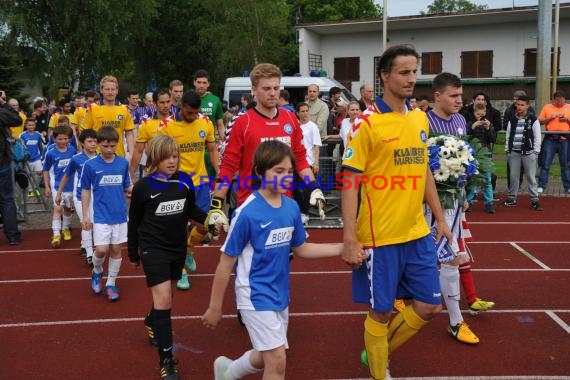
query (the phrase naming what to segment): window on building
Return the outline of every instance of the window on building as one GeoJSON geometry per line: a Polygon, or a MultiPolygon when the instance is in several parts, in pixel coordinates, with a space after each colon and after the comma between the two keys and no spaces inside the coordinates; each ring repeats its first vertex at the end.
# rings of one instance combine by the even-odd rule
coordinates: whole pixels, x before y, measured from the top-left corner
{"type": "MultiPolygon", "coordinates": [[[[523,75],[526,77],[536,77],[536,72],[537,48],[532,48],[530,49],[525,49],[524,56],[524,70],[523,75]]],[[[560,48],[558,48],[557,67],[557,75],[561,74],[560,73],[560,48]]],[[[554,48],[552,48],[551,55],[551,62],[554,63],[554,48]]],[[[553,70],[553,66],[551,70],[551,75],[553,70]]]]}
{"type": "Polygon", "coordinates": [[[421,58],[421,70],[422,74],[438,74],[442,72],[442,52],[423,52],[421,58]]]}
{"type": "Polygon", "coordinates": [[[360,81],[360,57],[338,57],[334,59],[334,78],[349,89],[353,87],[351,82],[356,82],[360,81]]]}
{"type": "Polygon", "coordinates": [[[493,50],[488,50],[486,51],[463,51],[461,55],[461,78],[491,78],[493,75],[493,50]]]}

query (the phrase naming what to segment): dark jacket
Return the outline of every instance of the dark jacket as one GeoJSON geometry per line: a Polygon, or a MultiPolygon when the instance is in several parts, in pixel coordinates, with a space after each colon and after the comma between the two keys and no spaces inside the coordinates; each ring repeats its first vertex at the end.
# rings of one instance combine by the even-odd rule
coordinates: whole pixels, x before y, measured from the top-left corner
{"type": "Polygon", "coordinates": [[[10,128],[18,126],[22,124],[22,120],[18,113],[8,106],[4,105],[0,107],[0,169],[10,165],[12,161],[12,154],[11,147],[9,139],[11,137],[10,128]]]}
{"type": "MultiPolygon", "coordinates": [[[[488,104],[486,108],[486,114],[485,118],[490,121],[493,128],[495,132],[499,132],[503,129],[503,125],[501,119],[501,115],[500,111],[499,111],[488,104]]],[[[466,119],[467,122],[471,124],[476,121],[474,116],[473,103],[467,107],[463,108],[460,112],[466,119]]]]}

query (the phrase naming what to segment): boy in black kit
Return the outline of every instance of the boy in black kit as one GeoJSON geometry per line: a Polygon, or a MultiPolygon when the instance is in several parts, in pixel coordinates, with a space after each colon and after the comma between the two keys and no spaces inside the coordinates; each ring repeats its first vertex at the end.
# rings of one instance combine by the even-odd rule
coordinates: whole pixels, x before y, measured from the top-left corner
{"type": "Polygon", "coordinates": [[[187,224],[190,219],[199,223],[199,229],[206,233],[203,224],[207,215],[195,205],[194,190],[191,183],[185,183],[183,179],[189,177],[185,174],[179,175],[179,147],[170,136],[161,135],[154,138],[148,147],[147,170],[150,174],[137,182],[134,187],[129,211],[128,234],[128,256],[133,266],[139,266],[142,261],[148,287],[152,289],[153,305],[145,320],[149,340],[153,345],[157,345],[160,359],[160,379],[175,380],[179,379],[172,354],[173,348],[171,315],[172,295],[176,282],[180,279],[185,260],[187,247],[187,224]]]}

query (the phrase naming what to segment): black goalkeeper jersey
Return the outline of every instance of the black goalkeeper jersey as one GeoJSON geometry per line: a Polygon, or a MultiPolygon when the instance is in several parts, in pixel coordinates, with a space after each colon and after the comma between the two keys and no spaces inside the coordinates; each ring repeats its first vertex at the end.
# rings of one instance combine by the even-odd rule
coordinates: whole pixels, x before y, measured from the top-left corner
{"type": "Polygon", "coordinates": [[[187,224],[190,219],[203,224],[207,215],[195,205],[195,196],[192,184],[187,181],[188,174],[176,172],[168,181],[161,181],[157,178],[145,177],[139,180],[134,186],[130,203],[128,227],[128,254],[131,261],[139,261],[139,253],[144,254],[145,250],[169,253],[177,255],[186,253],[187,239],[187,224]]]}

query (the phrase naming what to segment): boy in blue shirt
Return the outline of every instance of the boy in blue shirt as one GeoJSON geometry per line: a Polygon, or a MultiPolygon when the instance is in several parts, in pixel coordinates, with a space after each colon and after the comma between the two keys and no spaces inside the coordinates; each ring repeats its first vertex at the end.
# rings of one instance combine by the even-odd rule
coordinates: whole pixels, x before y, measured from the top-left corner
{"type": "Polygon", "coordinates": [[[66,169],[76,151],[72,146],[68,145],[71,128],[67,126],[59,126],[54,129],[53,135],[54,137],[54,147],[46,153],[43,168],[44,186],[45,184],[44,192],[46,197],[52,197],[54,203],[52,225],[53,235],[51,241],[52,247],[56,248],[61,245],[61,234],[63,234],[63,239],[67,241],[72,239],[70,228],[72,213],[72,194],[73,188],[72,183],[68,183],[62,190],[62,194],[61,205],[55,203],[55,198],[66,169]],[[62,221],[62,211],[63,213],[63,224],[62,221]]]}
{"type": "MultiPolygon", "coordinates": [[[[43,140],[41,134],[35,130],[36,128],[36,122],[35,118],[28,118],[25,122],[25,131],[21,133],[20,138],[24,143],[29,154],[28,164],[33,173],[29,173],[41,177],[42,175],[43,166],[41,160],[43,146],[43,140]]],[[[35,195],[30,188],[27,195],[31,197],[35,195]]]]}
{"type": "Polygon", "coordinates": [[[97,294],[102,293],[101,283],[105,258],[109,255],[108,275],[105,287],[105,294],[109,301],[115,301],[119,299],[119,292],[115,284],[121,265],[121,243],[127,242],[127,207],[124,195],[130,197],[132,186],[130,178],[128,161],[124,158],[115,154],[119,138],[118,134],[113,127],[106,126],[99,129],[97,133],[97,140],[100,154],[84,163],[81,179],[81,198],[83,219],[82,224],[83,230],[93,231],[93,241],[95,248],[93,259],[93,269],[91,283],[92,290],[97,294]]]}
{"type": "MultiPolygon", "coordinates": [[[[94,158],[97,154],[96,150],[97,146],[97,136],[94,130],[87,129],[82,131],[79,138],[83,151],[73,156],[70,163],[66,169],[65,173],[61,181],[60,186],[55,198],[55,203],[59,205],[61,201],[62,191],[71,178],[73,182],[73,203],[81,224],[83,215],[82,211],[80,177],[82,172],[83,166],[87,160],[94,158]]],[[[93,246],[93,240],[92,231],[81,230],[81,255],[86,257],[87,264],[92,266],[93,246]]]]}
{"type": "MultiPolygon", "coordinates": [[[[222,316],[222,303],[230,276],[235,266],[235,282],[236,302],[254,348],[233,361],[222,355],[214,361],[215,380],[235,379],[264,370],[264,378],[285,378],[288,310],[290,288],[289,279],[290,269],[289,254],[292,250],[296,255],[306,258],[320,258],[338,256],[342,253],[343,244],[317,244],[305,242],[306,236],[299,207],[295,201],[285,196],[286,192],[292,188],[295,157],[287,145],[277,140],[270,140],[260,144],[254,156],[253,171],[257,177],[259,190],[251,194],[235,212],[225,244],[221,248],[222,253],[214,278],[209,306],[202,318],[203,324],[210,329],[216,327],[222,316]]],[[[362,249],[360,254],[363,260],[366,256],[362,249]]]]}

